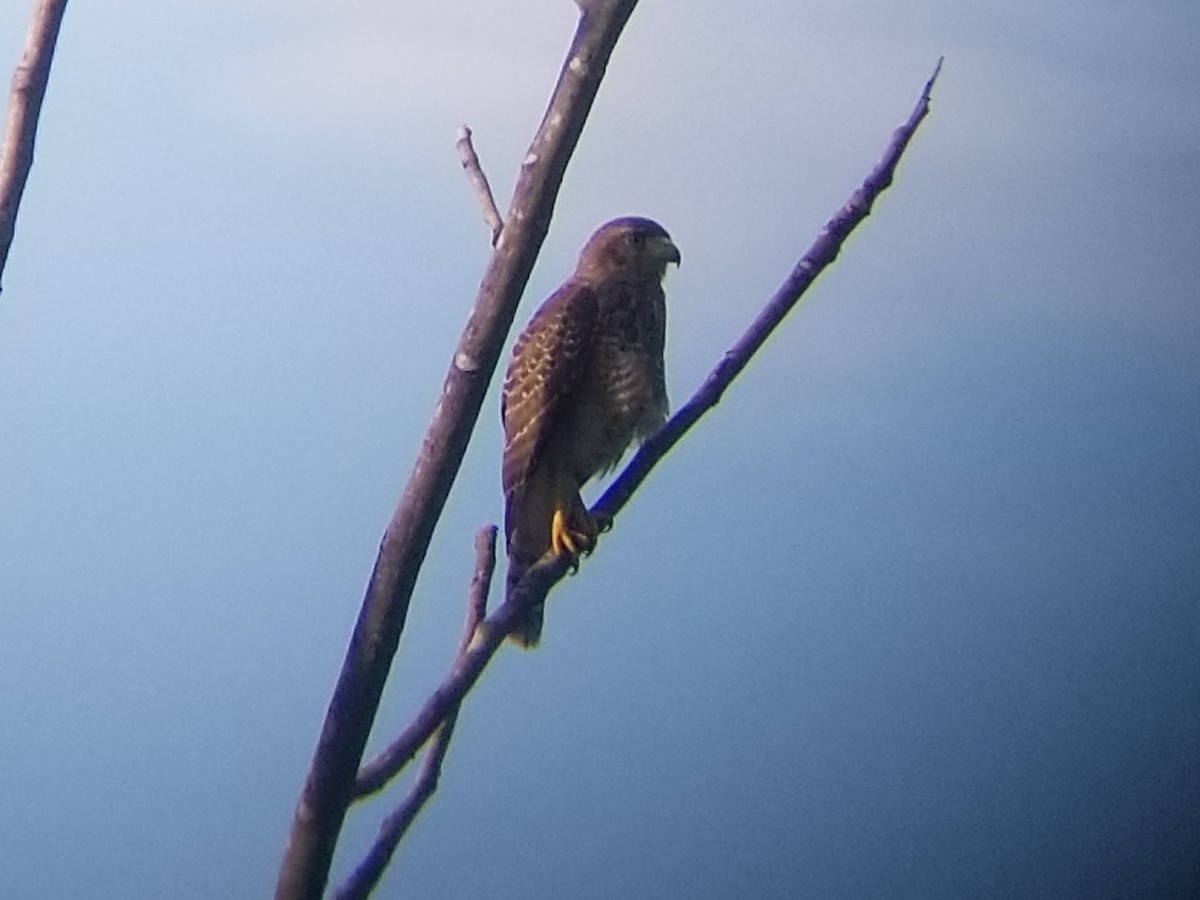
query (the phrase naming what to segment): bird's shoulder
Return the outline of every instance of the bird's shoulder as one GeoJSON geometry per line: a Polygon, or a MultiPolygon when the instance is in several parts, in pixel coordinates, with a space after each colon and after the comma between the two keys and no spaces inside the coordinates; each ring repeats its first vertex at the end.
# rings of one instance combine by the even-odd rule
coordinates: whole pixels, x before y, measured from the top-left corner
{"type": "Polygon", "coordinates": [[[513,349],[513,372],[535,361],[542,365],[564,362],[568,364],[587,350],[592,339],[599,312],[599,299],[594,287],[586,281],[571,279],[564,283],[542,303],[518,337],[513,349]]]}
{"type": "Polygon", "coordinates": [[[576,330],[593,324],[598,310],[600,297],[595,285],[589,281],[573,277],[565,282],[542,303],[531,319],[526,330],[576,330]]]}

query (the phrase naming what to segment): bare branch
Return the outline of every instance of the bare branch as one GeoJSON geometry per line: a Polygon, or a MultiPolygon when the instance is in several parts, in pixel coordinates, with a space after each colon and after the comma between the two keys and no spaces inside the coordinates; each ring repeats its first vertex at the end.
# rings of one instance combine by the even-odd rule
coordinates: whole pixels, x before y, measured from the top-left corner
{"type": "Polygon", "coordinates": [[[476,536],[475,543],[476,554],[475,565],[468,596],[468,610],[462,638],[458,650],[459,657],[468,649],[478,626],[486,618],[487,604],[496,558],[495,552],[497,533],[497,528],[491,524],[480,529],[476,536]]]}
{"type": "Polygon", "coordinates": [[[15,231],[16,218],[27,179],[33,163],[36,133],[57,39],[67,0],[39,0],[36,5],[21,60],[14,73],[5,134],[0,156],[0,278],[3,273],[15,231]]]}
{"type": "MultiPolygon", "coordinates": [[[[836,258],[847,236],[869,213],[875,200],[890,184],[901,155],[929,110],[931,90],[942,65],[940,60],[908,121],[895,131],[879,162],[825,227],[738,342],[725,355],[688,402],[681,407],[657,435],[642,445],[627,467],[593,507],[591,512],[602,521],[611,522],[641,485],[652,468],[669,452],[705,412],[717,404],[723,393],[816,278],[836,258]]],[[[357,797],[376,792],[405,767],[475,683],[500,644],[528,609],[542,601],[569,569],[566,558],[546,558],[530,569],[498,610],[482,624],[468,653],[459,657],[452,671],[424,704],[408,727],[383,751],[363,767],[354,786],[357,797]]]]}
{"type": "MultiPolygon", "coordinates": [[[[402,802],[383,822],[373,846],[336,894],[337,900],[359,900],[367,897],[378,884],[398,845],[425,804],[436,791],[442,766],[457,720],[459,704],[448,713],[436,734],[418,775],[402,802]]],[[[486,526],[477,534],[475,542],[475,566],[468,596],[467,616],[458,651],[459,657],[467,650],[479,624],[483,621],[496,559],[495,551],[497,530],[494,526],[486,526]]]]}
{"type": "Polygon", "coordinates": [[[411,595],[435,526],[459,468],[523,290],[547,232],[561,180],[591,108],[613,49],[637,0],[599,0],[583,12],[544,118],[524,159],[505,227],[483,276],[475,304],[460,340],[411,476],[384,536],[295,814],[276,887],[277,900],[321,897],[361,760],[405,621],[411,595]]]}
{"type": "Polygon", "coordinates": [[[532,567],[500,607],[479,625],[468,648],[457,657],[453,669],[420,709],[414,719],[388,747],[363,766],[355,785],[355,797],[360,798],[380,790],[411,761],[453,709],[457,709],[507,635],[522,621],[526,613],[568,571],[567,559],[549,558],[532,567]]]}
{"type": "Polygon", "coordinates": [[[456,145],[458,149],[461,164],[477,194],[485,222],[491,230],[491,243],[494,248],[499,239],[503,224],[489,183],[473,145],[471,129],[464,124],[460,129],[456,145]]]}
{"type": "Polygon", "coordinates": [[[944,61],[940,58],[909,119],[894,132],[880,159],[861,185],[826,224],[823,230],[736,344],[730,348],[699,389],[656,435],[642,445],[628,465],[595,505],[592,514],[610,523],[657,463],[683,436],[703,414],[716,405],[724,392],[787,314],[792,310],[820,273],[835,260],[850,232],[869,215],[876,199],[892,182],[895,170],[903,153],[917,128],[928,113],[932,89],[944,61]]]}

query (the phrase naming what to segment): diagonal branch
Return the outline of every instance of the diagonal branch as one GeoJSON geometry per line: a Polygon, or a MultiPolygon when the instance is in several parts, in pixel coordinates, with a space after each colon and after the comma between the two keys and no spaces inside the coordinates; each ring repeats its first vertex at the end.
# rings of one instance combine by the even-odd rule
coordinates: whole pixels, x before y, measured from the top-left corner
{"type": "Polygon", "coordinates": [[[610,521],[618,514],[658,462],[706,412],[717,404],[728,387],[816,279],[836,258],[850,232],[869,215],[876,199],[892,183],[895,170],[903,153],[918,127],[929,111],[931,92],[944,60],[939,60],[908,120],[894,132],[880,159],[861,185],[826,224],[824,228],[740,339],[727,352],[699,389],[656,435],[642,445],[626,468],[596,503],[593,512],[597,517],[610,521]]]}
{"type": "MultiPolygon", "coordinates": [[[[442,767],[457,720],[458,705],[454,705],[438,729],[418,775],[402,802],[383,822],[372,848],[336,893],[337,900],[357,900],[368,897],[378,884],[398,845],[425,804],[436,791],[442,767]]],[[[468,609],[463,633],[458,650],[459,657],[467,650],[479,625],[485,619],[487,601],[495,565],[497,528],[486,525],[477,535],[475,541],[475,566],[468,596],[468,609]]]]}
{"type": "Polygon", "coordinates": [[[33,163],[36,133],[57,39],[67,0],[38,0],[27,36],[22,58],[14,73],[6,129],[0,156],[0,277],[4,270],[15,231],[16,218],[27,179],[33,163]]]}
{"type": "MultiPolygon", "coordinates": [[[[658,434],[643,444],[625,469],[593,507],[592,514],[610,523],[635,493],[655,465],[665,456],[705,413],[719,402],[723,393],[818,276],[836,258],[847,236],[870,212],[877,197],[890,185],[900,158],[929,109],[931,91],[942,66],[940,59],[908,120],[894,132],[882,156],[862,184],[830,220],[738,342],[726,354],[687,403],[679,409],[658,434]]],[[[528,609],[542,601],[568,570],[566,558],[542,560],[529,571],[497,611],[482,624],[468,653],[458,658],[452,671],[423,705],[410,725],[383,751],[362,768],[355,785],[355,794],[360,797],[377,791],[406,766],[474,684],[501,643],[528,609]]]]}
{"type": "Polygon", "coordinates": [[[457,473],[521,295],[546,234],[561,181],[603,77],[609,57],[638,0],[595,0],[582,9],[576,32],[542,122],[523,161],[506,224],[487,267],[471,315],[462,334],[411,476],[384,536],[296,811],[276,886],[276,900],[321,897],[361,759],[406,618],[412,591],[436,524],[457,473]]]}
{"type": "Polygon", "coordinates": [[[566,574],[569,564],[566,558],[548,558],[532,567],[496,611],[480,624],[467,651],[457,657],[453,669],[420,709],[414,719],[387,748],[363,766],[355,785],[356,798],[364,797],[381,789],[410,762],[453,710],[457,710],[467,692],[471,689],[507,635],[513,631],[533,606],[566,574]]]}

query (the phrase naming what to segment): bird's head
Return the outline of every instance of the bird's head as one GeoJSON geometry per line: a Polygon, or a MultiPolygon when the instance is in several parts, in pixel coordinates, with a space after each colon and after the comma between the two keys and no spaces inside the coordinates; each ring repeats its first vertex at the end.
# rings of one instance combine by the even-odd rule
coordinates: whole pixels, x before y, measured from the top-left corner
{"type": "Polygon", "coordinates": [[[663,227],[650,219],[635,217],[623,217],[611,221],[602,226],[591,236],[581,252],[577,272],[584,277],[606,277],[617,274],[627,277],[662,280],[668,263],[680,264],[681,258],[679,250],[663,227]]]}

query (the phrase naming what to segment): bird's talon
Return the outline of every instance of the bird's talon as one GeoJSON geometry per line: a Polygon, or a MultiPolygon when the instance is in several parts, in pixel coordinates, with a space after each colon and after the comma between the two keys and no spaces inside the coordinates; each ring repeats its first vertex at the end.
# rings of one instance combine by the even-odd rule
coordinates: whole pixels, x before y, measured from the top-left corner
{"type": "Polygon", "coordinates": [[[589,556],[595,548],[598,529],[593,521],[589,518],[586,523],[586,529],[573,528],[568,522],[566,513],[561,509],[556,509],[551,524],[551,549],[557,555],[571,557],[571,574],[578,572],[580,556],[589,556]]]}

